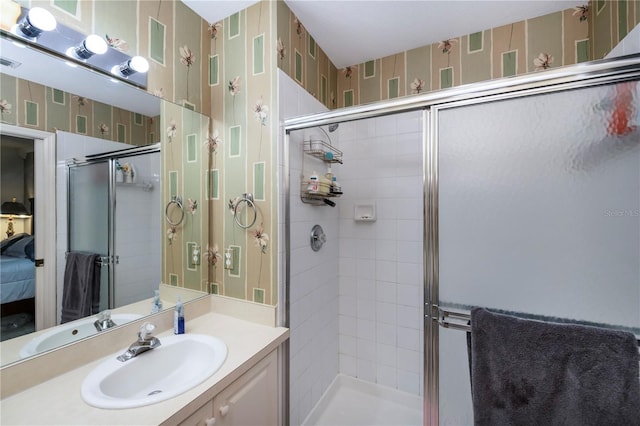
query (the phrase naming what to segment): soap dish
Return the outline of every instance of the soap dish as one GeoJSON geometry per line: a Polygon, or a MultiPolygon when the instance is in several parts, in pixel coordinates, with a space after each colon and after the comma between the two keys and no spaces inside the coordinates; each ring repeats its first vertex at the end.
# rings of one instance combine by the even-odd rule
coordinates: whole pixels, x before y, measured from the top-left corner
{"type": "Polygon", "coordinates": [[[376,211],[375,204],[358,204],[354,206],[354,221],[376,221],[376,211]]]}

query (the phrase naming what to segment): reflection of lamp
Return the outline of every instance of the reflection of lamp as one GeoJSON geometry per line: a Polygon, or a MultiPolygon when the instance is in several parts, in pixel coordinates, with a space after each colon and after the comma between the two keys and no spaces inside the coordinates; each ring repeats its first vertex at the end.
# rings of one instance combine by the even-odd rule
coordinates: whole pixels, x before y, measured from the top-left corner
{"type": "Polygon", "coordinates": [[[4,202],[0,207],[0,213],[4,216],[8,216],[8,223],[6,232],[7,238],[13,236],[15,233],[13,220],[15,216],[16,217],[24,219],[30,217],[30,215],[26,208],[22,203],[18,203],[14,196],[11,201],[4,202]]]}
{"type": "Polygon", "coordinates": [[[148,61],[144,58],[140,56],[134,56],[134,57],[112,68],[112,73],[125,77],[129,76],[136,73],[145,73],[149,70],[149,65],[148,61]]]}
{"type": "Polygon", "coordinates": [[[31,38],[36,38],[44,31],[51,31],[55,29],[57,25],[55,17],[47,10],[39,7],[34,7],[18,22],[17,29],[25,36],[31,38]]]}
{"type": "Polygon", "coordinates": [[[108,48],[107,42],[101,37],[95,34],[91,34],[84,39],[79,45],[72,47],[67,50],[67,55],[83,60],[88,59],[95,54],[103,54],[107,52],[108,48]]]}

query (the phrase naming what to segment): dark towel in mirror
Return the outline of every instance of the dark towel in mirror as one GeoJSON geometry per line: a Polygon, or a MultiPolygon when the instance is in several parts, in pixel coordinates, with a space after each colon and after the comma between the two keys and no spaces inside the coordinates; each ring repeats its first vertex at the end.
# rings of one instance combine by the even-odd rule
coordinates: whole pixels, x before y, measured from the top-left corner
{"type": "Polygon", "coordinates": [[[95,254],[75,252],[70,252],[67,257],[64,276],[64,280],[61,323],[64,323],[98,313],[100,300],[100,278],[101,268],[99,262],[99,255],[95,254]]]}
{"type": "Polygon", "coordinates": [[[470,365],[472,385],[472,396],[475,425],[599,425],[640,425],[640,394],[638,345],[634,335],[626,332],[572,324],[560,324],[521,319],[506,315],[492,313],[482,308],[474,308],[471,313],[470,365]]]}

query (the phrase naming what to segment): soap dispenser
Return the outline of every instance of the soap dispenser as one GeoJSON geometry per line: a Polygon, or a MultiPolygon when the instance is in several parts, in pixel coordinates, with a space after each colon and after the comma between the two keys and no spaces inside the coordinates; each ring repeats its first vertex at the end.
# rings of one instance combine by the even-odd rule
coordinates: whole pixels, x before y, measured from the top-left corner
{"type": "Polygon", "coordinates": [[[162,309],[162,303],[160,299],[159,290],[155,290],[154,293],[154,297],[152,303],[151,314],[159,313],[162,309]]]}
{"type": "Polygon", "coordinates": [[[184,334],[185,332],[184,315],[184,311],[180,295],[178,299],[174,312],[174,334],[184,334]]]}

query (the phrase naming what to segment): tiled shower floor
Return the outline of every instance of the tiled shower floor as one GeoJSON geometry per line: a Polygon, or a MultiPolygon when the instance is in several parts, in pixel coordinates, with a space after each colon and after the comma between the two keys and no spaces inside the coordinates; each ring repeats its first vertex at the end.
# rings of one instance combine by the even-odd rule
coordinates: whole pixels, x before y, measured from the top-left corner
{"type": "Polygon", "coordinates": [[[422,425],[422,398],[418,396],[353,378],[339,373],[334,380],[325,394],[302,424],[306,426],[373,426],[400,425],[404,426],[415,425],[422,425]]]}

